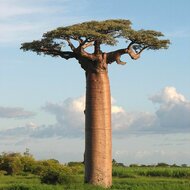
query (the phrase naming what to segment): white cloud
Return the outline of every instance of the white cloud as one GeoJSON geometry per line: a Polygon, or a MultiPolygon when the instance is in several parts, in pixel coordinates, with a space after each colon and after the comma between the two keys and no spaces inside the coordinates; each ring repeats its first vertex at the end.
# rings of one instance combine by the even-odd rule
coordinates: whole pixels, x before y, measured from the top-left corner
{"type": "Polygon", "coordinates": [[[175,87],[165,87],[161,92],[156,94],[149,98],[153,103],[162,103],[160,104],[164,103],[175,102],[173,103],[178,102],[184,102],[186,101],[185,97],[181,94],[177,92],[175,87]]]}
{"type": "Polygon", "coordinates": [[[84,128],[84,111],[85,103],[84,96],[80,97],[75,99],[69,98],[64,101],[60,103],[48,103],[42,108],[46,111],[50,113],[55,115],[57,123],[54,126],[56,131],[54,132],[59,136],[60,133],[60,136],[80,136],[83,134],[84,128]]]}
{"type": "Polygon", "coordinates": [[[27,118],[35,115],[35,113],[28,111],[26,111],[22,108],[18,107],[12,108],[14,107],[0,107],[0,118],[27,118]]]}
{"type": "Polygon", "coordinates": [[[112,111],[111,109],[112,113],[124,113],[124,109],[120,106],[117,106],[113,105],[112,107],[112,111]]]}
{"type": "Polygon", "coordinates": [[[156,112],[157,120],[155,124],[155,130],[157,130],[161,132],[169,133],[174,132],[185,132],[190,131],[190,116],[189,118],[190,112],[190,103],[182,94],[178,93],[174,87],[165,87],[161,92],[149,98],[154,103],[159,103],[160,106],[156,112]]]}

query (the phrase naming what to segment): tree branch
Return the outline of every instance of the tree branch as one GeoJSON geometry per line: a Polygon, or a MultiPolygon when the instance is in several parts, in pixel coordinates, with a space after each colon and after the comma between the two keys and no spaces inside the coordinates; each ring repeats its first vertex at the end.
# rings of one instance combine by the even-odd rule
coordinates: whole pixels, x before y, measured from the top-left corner
{"type": "Polygon", "coordinates": [[[141,49],[139,50],[141,51],[136,51],[133,49],[133,45],[136,43],[134,41],[130,41],[132,42],[128,45],[127,50],[127,52],[132,59],[136,60],[141,57],[140,56],[140,55],[142,52],[143,51],[150,46],[145,46],[141,49]]]}
{"type": "Polygon", "coordinates": [[[66,40],[68,43],[68,44],[73,52],[76,50],[76,49],[68,37],[66,40]]]}
{"type": "Polygon", "coordinates": [[[94,45],[94,54],[96,54],[96,55],[100,53],[101,53],[100,47],[100,43],[101,44],[99,40],[95,40],[94,45]]]}
{"type": "Polygon", "coordinates": [[[127,53],[127,49],[125,48],[126,49],[121,49],[111,52],[107,53],[107,63],[110,64],[116,61],[117,64],[120,64],[123,65],[127,63],[120,60],[120,59],[122,55],[127,53]]]}
{"type": "Polygon", "coordinates": [[[140,53],[136,53],[130,45],[127,49],[127,52],[132,59],[137,60],[139,57],[140,59],[140,53]]]}
{"type": "Polygon", "coordinates": [[[96,55],[86,52],[82,46],[79,50],[79,55],[92,61],[96,60],[96,55]]]}
{"type": "Polygon", "coordinates": [[[133,48],[132,46],[134,46],[132,45],[136,43],[133,41],[131,41],[127,48],[127,52],[131,58],[135,60],[139,58],[140,57],[140,53],[136,53],[133,48]]]}
{"type": "Polygon", "coordinates": [[[145,46],[137,53],[141,54],[142,52],[143,51],[149,47],[150,46],[145,46]]]}
{"type": "Polygon", "coordinates": [[[87,48],[87,47],[95,45],[94,44],[94,42],[92,41],[87,43],[86,43],[83,45],[82,46],[83,49],[87,48]]]}
{"type": "Polygon", "coordinates": [[[63,52],[59,50],[53,49],[44,48],[40,48],[40,51],[44,53],[45,54],[46,54],[54,56],[59,56],[67,60],[71,58],[75,58],[76,56],[74,52],[66,51],[63,52]]]}
{"type": "Polygon", "coordinates": [[[67,60],[71,58],[76,58],[76,54],[73,52],[67,51],[63,51],[65,52],[60,52],[60,57],[61,57],[67,60]]]}
{"type": "Polygon", "coordinates": [[[140,54],[141,54],[143,50],[144,50],[149,46],[144,46],[138,53],[134,51],[133,46],[136,43],[134,41],[130,42],[130,43],[127,48],[123,49],[121,49],[111,52],[107,53],[107,63],[110,64],[116,61],[117,64],[119,64],[123,65],[127,63],[120,60],[120,59],[123,54],[129,54],[129,55],[132,59],[137,60],[139,57],[140,59],[140,54]]]}

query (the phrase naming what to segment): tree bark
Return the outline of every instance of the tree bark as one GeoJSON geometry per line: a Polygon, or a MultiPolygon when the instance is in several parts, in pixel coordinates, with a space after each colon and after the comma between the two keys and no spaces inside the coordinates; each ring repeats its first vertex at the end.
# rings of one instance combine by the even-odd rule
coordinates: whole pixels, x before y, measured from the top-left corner
{"type": "Polygon", "coordinates": [[[112,184],[112,141],[111,118],[111,105],[110,88],[108,75],[107,70],[99,72],[88,71],[86,75],[86,97],[85,120],[85,182],[90,183],[94,185],[99,185],[105,187],[110,187],[112,184]]]}

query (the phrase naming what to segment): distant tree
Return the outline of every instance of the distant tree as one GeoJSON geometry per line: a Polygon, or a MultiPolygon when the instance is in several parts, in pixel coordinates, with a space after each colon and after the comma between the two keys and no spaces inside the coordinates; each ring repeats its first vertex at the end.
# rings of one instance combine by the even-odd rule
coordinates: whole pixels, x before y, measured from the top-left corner
{"type": "Polygon", "coordinates": [[[170,165],[166,163],[159,163],[155,166],[160,167],[169,167],[170,165]]]}
{"type": "Polygon", "coordinates": [[[82,162],[69,162],[67,165],[71,167],[74,166],[83,166],[85,164],[82,162]]]}
{"type": "Polygon", "coordinates": [[[188,165],[186,164],[182,164],[181,167],[188,167],[188,165]]]}
{"type": "Polygon", "coordinates": [[[139,165],[137,164],[130,164],[129,167],[139,167],[139,165]]]}
{"type": "Polygon", "coordinates": [[[42,54],[49,55],[53,57],[60,57],[67,60],[72,58],[76,59],[85,72],[86,80],[86,96],[85,119],[85,182],[108,187],[112,185],[112,154],[111,121],[111,102],[110,89],[108,75],[108,65],[114,62],[121,65],[127,64],[121,60],[121,55],[128,54],[132,59],[136,60],[140,58],[141,53],[145,50],[152,50],[167,49],[169,44],[169,40],[159,39],[163,37],[163,33],[152,30],[140,30],[136,31],[131,28],[131,23],[129,20],[115,19],[111,20],[86,22],[65,27],[61,27],[43,34],[42,40],[36,40],[32,42],[22,44],[21,49],[25,51],[35,51],[38,55],[42,54]],[[118,39],[124,39],[127,43],[126,47],[114,51],[106,52],[102,52],[102,45],[108,45],[113,46],[118,44],[118,39]],[[93,47],[92,52],[88,50],[89,45],[93,47]],[[67,44],[70,50],[64,48],[67,44]]]}
{"type": "Polygon", "coordinates": [[[115,165],[117,163],[115,159],[112,159],[112,165],[115,165]]]}
{"type": "Polygon", "coordinates": [[[122,163],[118,163],[114,158],[112,161],[112,166],[119,166],[124,167],[126,166],[122,163]]]}
{"type": "Polygon", "coordinates": [[[172,167],[180,167],[178,165],[174,163],[175,164],[169,165],[172,167]]]}

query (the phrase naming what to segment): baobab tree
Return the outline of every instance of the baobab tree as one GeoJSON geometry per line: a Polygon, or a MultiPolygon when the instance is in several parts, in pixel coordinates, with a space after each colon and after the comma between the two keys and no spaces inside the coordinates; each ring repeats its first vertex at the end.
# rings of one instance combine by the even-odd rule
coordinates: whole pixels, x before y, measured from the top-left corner
{"type": "Polygon", "coordinates": [[[38,55],[43,54],[63,58],[67,60],[70,59],[75,58],[85,72],[86,80],[86,93],[85,120],[85,182],[106,187],[112,186],[112,147],[111,110],[110,89],[108,75],[108,65],[115,62],[122,65],[127,64],[120,59],[122,55],[127,54],[134,60],[138,59],[144,50],[150,50],[167,49],[170,42],[159,37],[163,37],[163,33],[152,30],[140,30],[136,31],[131,28],[131,23],[129,20],[115,19],[116,20],[94,21],[85,22],[65,27],[60,27],[51,31],[44,33],[42,38],[43,39],[22,44],[21,49],[25,51],[35,51],[38,55]],[[113,46],[118,44],[118,39],[125,40],[126,42],[126,47],[115,51],[107,52],[102,52],[102,45],[108,45],[113,46]]]}

